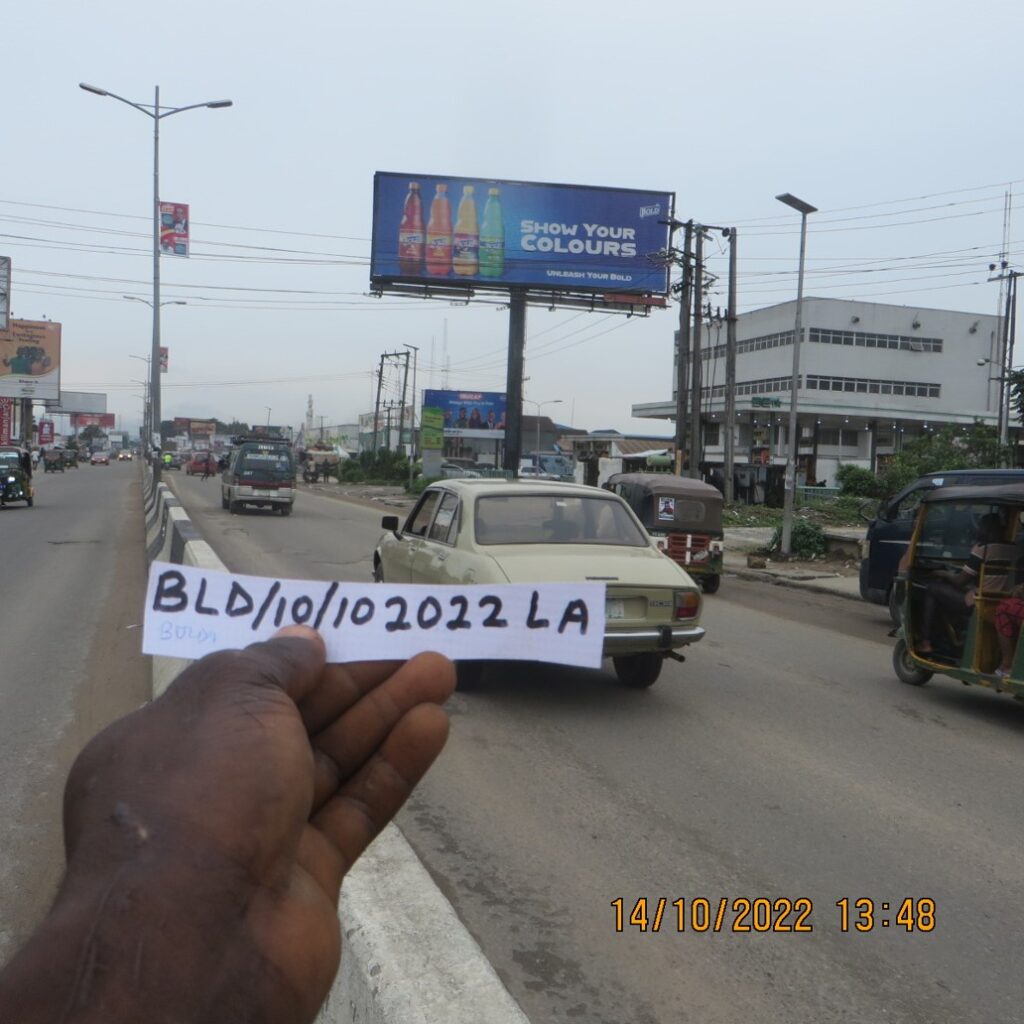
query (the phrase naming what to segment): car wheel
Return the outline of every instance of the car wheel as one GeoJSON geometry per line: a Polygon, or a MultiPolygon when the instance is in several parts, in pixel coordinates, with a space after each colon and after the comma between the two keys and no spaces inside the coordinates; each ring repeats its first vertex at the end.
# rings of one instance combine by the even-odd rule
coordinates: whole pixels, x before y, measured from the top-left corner
{"type": "Polygon", "coordinates": [[[28,497],[24,500],[26,500],[27,507],[31,508],[34,504],[34,497],[28,497]]]}
{"type": "Polygon", "coordinates": [[[384,577],[382,564],[379,560],[375,562],[373,572],[373,578],[375,583],[384,583],[384,577]]]}
{"type": "Polygon", "coordinates": [[[719,590],[721,581],[721,576],[716,574],[703,577],[701,584],[703,592],[707,594],[715,594],[719,590]]]}
{"type": "Polygon", "coordinates": [[[479,660],[460,660],[455,663],[456,669],[456,688],[463,691],[473,689],[479,685],[486,663],[479,660]]]}
{"type": "Polygon", "coordinates": [[[900,638],[895,645],[892,657],[894,670],[900,681],[908,685],[921,686],[928,682],[933,676],[932,672],[919,667],[912,659],[905,640],[900,638]]]}
{"type": "Polygon", "coordinates": [[[280,511],[281,515],[285,517],[291,515],[293,508],[291,504],[281,505],[280,511]]]}
{"type": "Polygon", "coordinates": [[[888,604],[888,609],[891,621],[896,626],[902,625],[902,604],[905,588],[905,581],[895,579],[890,589],[888,604]]]}
{"type": "Polygon", "coordinates": [[[229,501],[222,489],[221,502],[222,509],[227,510],[229,507],[229,501]]]}
{"type": "Polygon", "coordinates": [[[616,674],[621,683],[630,688],[646,688],[652,685],[658,678],[663,666],[664,658],[660,653],[651,652],[613,657],[613,662],[616,674]]]}
{"type": "Polygon", "coordinates": [[[242,509],[242,503],[237,501],[229,501],[229,510],[231,514],[239,514],[242,509]]]}

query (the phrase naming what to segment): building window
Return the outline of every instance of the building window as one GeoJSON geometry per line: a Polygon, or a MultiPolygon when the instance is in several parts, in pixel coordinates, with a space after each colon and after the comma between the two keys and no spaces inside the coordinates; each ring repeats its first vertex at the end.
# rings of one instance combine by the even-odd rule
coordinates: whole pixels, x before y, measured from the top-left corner
{"type": "Polygon", "coordinates": [[[911,336],[894,335],[813,328],[808,331],[809,342],[917,352],[943,352],[943,339],[911,336]]]}
{"type": "Polygon", "coordinates": [[[809,390],[838,391],[846,393],[861,393],[930,398],[941,398],[941,385],[935,383],[913,382],[826,376],[822,375],[807,375],[805,387],[809,390]]]}
{"type": "Polygon", "coordinates": [[[705,444],[710,447],[717,447],[720,443],[720,423],[716,422],[705,423],[705,444]]]}

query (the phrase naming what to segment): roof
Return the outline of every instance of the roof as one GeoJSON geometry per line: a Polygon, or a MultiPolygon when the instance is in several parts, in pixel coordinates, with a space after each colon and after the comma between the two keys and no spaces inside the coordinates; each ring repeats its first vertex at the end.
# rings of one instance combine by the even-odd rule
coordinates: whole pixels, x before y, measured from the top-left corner
{"type": "Polygon", "coordinates": [[[1016,482],[996,485],[949,487],[936,488],[923,496],[921,501],[929,503],[943,502],[1007,504],[1024,506],[1024,482],[1016,482]]]}
{"type": "Polygon", "coordinates": [[[716,487],[698,480],[669,473],[622,473],[611,475],[606,484],[638,484],[667,495],[675,494],[723,501],[722,494],[716,487]]]}
{"type": "Polygon", "coordinates": [[[429,486],[433,488],[443,487],[467,497],[486,495],[563,493],[591,497],[609,497],[609,492],[602,489],[581,484],[550,480],[513,481],[497,478],[453,478],[435,482],[429,486]]]}

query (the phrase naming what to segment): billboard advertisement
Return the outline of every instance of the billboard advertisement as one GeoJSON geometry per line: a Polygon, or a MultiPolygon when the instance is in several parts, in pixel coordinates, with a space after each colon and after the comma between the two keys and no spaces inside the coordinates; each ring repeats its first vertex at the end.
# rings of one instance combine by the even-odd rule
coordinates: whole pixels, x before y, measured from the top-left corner
{"type": "Polygon", "coordinates": [[[200,437],[211,439],[216,432],[216,422],[212,420],[205,421],[189,420],[189,432],[193,439],[200,437]]]}
{"type": "Polygon", "coordinates": [[[164,373],[168,372],[169,356],[169,350],[167,346],[162,346],[159,348],[160,360],[160,372],[164,373]]]}
{"type": "Polygon", "coordinates": [[[7,330],[0,332],[0,396],[39,399],[60,399],[61,324],[49,321],[34,321],[11,319],[7,330]]]}
{"type": "Polygon", "coordinates": [[[443,432],[445,437],[455,437],[499,440],[505,437],[506,393],[428,390],[424,391],[423,405],[425,409],[440,409],[443,417],[443,432]]]}
{"type": "Polygon", "coordinates": [[[87,393],[62,390],[58,400],[49,401],[45,402],[47,411],[52,414],[69,414],[78,412],[87,413],[103,413],[107,411],[107,395],[103,393],[87,393]]]}
{"type": "Polygon", "coordinates": [[[54,421],[41,418],[38,422],[38,441],[39,445],[45,445],[54,443],[55,432],[54,421]]]}
{"type": "Polygon", "coordinates": [[[442,409],[424,407],[421,414],[420,431],[420,447],[422,451],[443,451],[443,438],[444,416],[442,409]]]}
{"type": "Polygon", "coordinates": [[[71,428],[80,429],[89,426],[95,426],[107,429],[115,427],[115,414],[101,413],[71,413],[71,428]]]}
{"type": "Polygon", "coordinates": [[[161,253],[185,257],[189,256],[189,204],[162,202],[159,204],[160,214],[160,247],[161,253]]]}
{"type": "Polygon", "coordinates": [[[675,196],[671,193],[566,185],[377,172],[374,177],[374,202],[371,253],[371,282],[444,283],[483,286],[509,286],[592,292],[648,292],[667,295],[669,266],[652,256],[667,249],[675,196]]]}
{"type": "Polygon", "coordinates": [[[11,258],[0,256],[0,331],[8,330],[9,324],[10,293],[11,285],[11,258]]]}

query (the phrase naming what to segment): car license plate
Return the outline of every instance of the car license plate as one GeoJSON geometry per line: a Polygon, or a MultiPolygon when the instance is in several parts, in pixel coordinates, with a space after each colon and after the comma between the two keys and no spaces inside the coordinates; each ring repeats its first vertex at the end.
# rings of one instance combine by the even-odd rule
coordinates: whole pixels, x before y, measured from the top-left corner
{"type": "Polygon", "coordinates": [[[625,619],[625,614],[624,601],[620,599],[608,599],[606,602],[606,619],[612,620],[617,619],[625,619]]]}
{"type": "Polygon", "coordinates": [[[269,497],[274,496],[276,492],[272,490],[268,489],[254,489],[253,493],[254,496],[269,497]]]}

